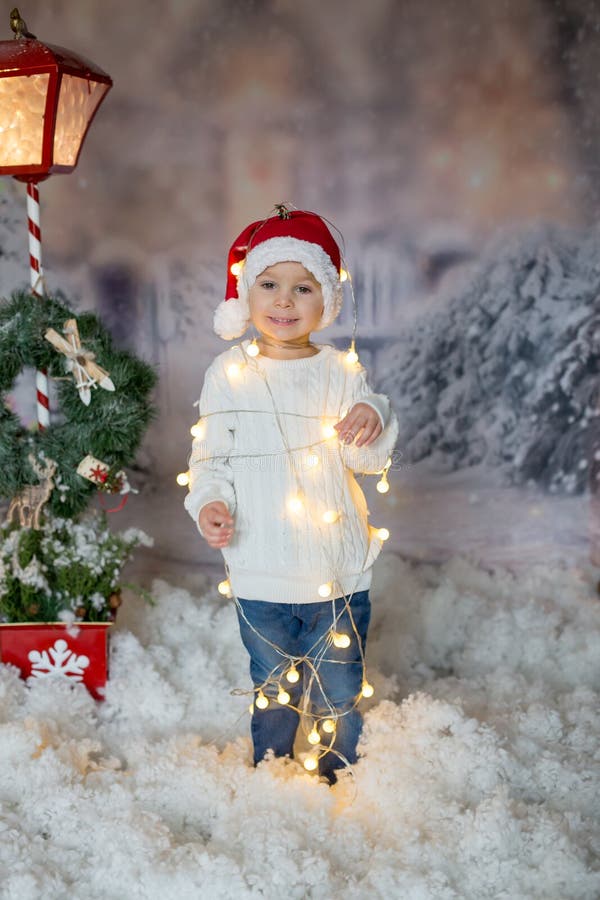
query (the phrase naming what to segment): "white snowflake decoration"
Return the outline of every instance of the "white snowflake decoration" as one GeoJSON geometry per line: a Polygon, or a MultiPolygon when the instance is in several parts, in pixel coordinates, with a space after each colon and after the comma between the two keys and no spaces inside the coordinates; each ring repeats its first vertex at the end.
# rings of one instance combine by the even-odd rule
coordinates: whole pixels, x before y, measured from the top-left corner
{"type": "Polygon", "coordinates": [[[78,682],[83,680],[84,670],[88,667],[90,660],[86,655],[78,655],[70,649],[66,641],[62,639],[57,639],[52,647],[47,650],[39,651],[34,649],[29,652],[28,657],[32,664],[31,678],[66,677],[78,682]]]}

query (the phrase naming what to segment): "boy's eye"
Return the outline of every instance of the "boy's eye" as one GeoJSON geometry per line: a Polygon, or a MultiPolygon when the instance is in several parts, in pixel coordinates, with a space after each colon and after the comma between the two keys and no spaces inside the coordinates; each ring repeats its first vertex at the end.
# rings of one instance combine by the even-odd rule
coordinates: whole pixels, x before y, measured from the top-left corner
{"type": "Polygon", "coordinates": [[[311,289],[309,286],[301,285],[297,287],[297,289],[299,293],[303,294],[307,294],[311,293],[311,289]]]}
{"type": "Polygon", "coordinates": [[[275,285],[274,281],[269,281],[267,280],[260,283],[260,286],[267,289],[272,289],[275,285]]]}

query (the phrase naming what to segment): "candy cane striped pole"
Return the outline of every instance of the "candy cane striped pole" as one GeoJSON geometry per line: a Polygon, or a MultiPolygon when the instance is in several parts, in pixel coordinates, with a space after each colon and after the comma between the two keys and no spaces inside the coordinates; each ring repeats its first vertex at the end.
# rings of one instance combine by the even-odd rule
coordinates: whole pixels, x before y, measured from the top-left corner
{"type": "MultiPolygon", "coordinates": [[[[27,182],[27,203],[29,242],[30,274],[30,281],[32,293],[42,298],[44,296],[42,263],[39,194],[37,183],[27,182]]],[[[42,430],[49,426],[49,391],[47,374],[46,370],[37,370],[36,376],[37,410],[38,428],[42,430]]]]}

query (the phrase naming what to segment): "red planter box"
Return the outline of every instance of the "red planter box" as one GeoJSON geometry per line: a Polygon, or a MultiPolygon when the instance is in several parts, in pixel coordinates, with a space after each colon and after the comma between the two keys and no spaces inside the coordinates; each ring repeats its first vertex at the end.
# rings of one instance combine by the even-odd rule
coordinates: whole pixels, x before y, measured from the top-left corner
{"type": "Polygon", "coordinates": [[[108,631],[113,622],[101,623],[79,623],[75,626],[62,623],[0,623],[0,658],[2,663],[14,665],[20,669],[22,678],[66,678],[84,684],[95,699],[104,700],[104,689],[108,676],[108,631]]]}

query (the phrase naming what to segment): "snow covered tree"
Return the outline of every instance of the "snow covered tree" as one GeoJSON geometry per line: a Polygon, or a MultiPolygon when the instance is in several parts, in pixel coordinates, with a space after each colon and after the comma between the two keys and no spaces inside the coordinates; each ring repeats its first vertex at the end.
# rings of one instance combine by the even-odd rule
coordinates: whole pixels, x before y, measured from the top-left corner
{"type": "Polygon", "coordinates": [[[537,483],[553,492],[582,493],[590,482],[592,459],[599,446],[600,416],[600,226],[584,234],[557,226],[539,225],[507,234],[501,234],[490,242],[460,288],[420,319],[386,354],[381,388],[392,396],[402,424],[400,446],[407,463],[429,458],[444,471],[481,464],[500,468],[510,483],[537,483]]]}

